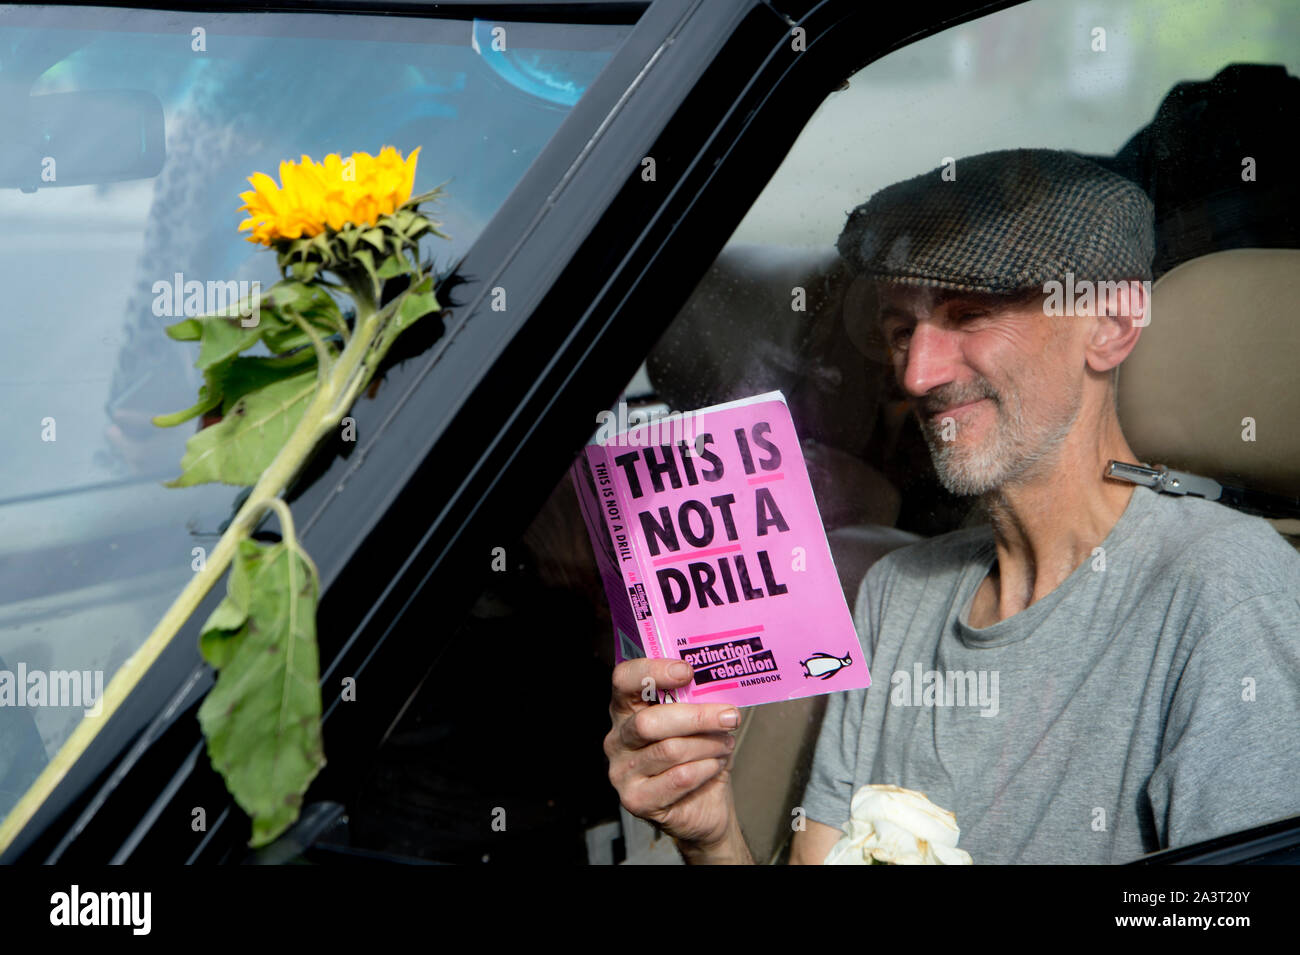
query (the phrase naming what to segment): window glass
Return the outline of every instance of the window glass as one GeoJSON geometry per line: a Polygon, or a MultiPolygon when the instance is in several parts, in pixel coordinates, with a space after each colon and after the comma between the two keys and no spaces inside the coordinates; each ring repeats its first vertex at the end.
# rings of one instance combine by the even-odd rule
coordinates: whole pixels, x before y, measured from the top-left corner
{"type": "Polygon", "coordinates": [[[945,157],[967,156],[998,149],[1039,147],[1112,155],[1154,118],[1157,108],[1177,83],[1208,80],[1232,63],[1281,64],[1293,75],[1300,70],[1300,24],[1286,0],[1247,4],[1174,0],[1079,0],[1075,2],[1022,4],[927,37],[890,54],[848,78],[848,86],[824,100],[770,182],[737,229],[732,241],[832,247],[849,210],[883,187],[937,167],[945,157]]]}
{"type": "MultiPolygon", "coordinates": [[[[853,325],[851,283],[833,248],[849,211],[892,183],[927,173],[953,158],[1012,148],[1060,148],[1091,157],[1140,182],[1157,203],[1156,277],[1203,255],[1239,247],[1300,248],[1293,220],[1294,185],[1252,200],[1227,199],[1248,149],[1231,150],[1247,141],[1284,161],[1287,130],[1295,121],[1300,25],[1294,5],[1283,3],[1085,1],[1023,4],[951,29],[905,47],[857,72],[822,104],[683,312],[648,358],[657,398],[678,410],[779,387],[790,397],[849,606],[867,569],[906,535],[926,538],[987,521],[973,498],[955,497],[938,484],[927,448],[880,343],[853,325]],[[697,340],[718,356],[707,378],[681,359],[697,340]],[[789,309],[792,288],[807,287],[810,305],[801,328],[789,309]],[[1207,92],[1204,84],[1235,64],[1249,71],[1207,92]],[[1210,185],[1214,162],[1227,167],[1228,186],[1210,185]],[[1170,92],[1187,83],[1200,83],[1182,105],[1170,92]],[[841,334],[846,330],[857,347],[846,352],[841,334]],[[748,346],[727,352],[742,333],[748,346]],[[1201,115],[1198,96],[1212,105],[1201,115]]],[[[738,747],[733,780],[738,804],[756,859],[781,858],[791,836],[791,810],[802,801],[825,699],[753,708],[747,714],[754,743],[738,747]]],[[[1289,385],[1258,392],[1260,402],[1297,409],[1300,391],[1289,385]]],[[[1278,489],[1296,494],[1300,464],[1293,455],[1277,469],[1278,489]]],[[[875,694],[889,694],[898,660],[872,665],[875,694]]],[[[1143,439],[1163,426],[1123,407],[1125,427],[1143,439]]],[[[1227,464],[1217,478],[1269,484],[1270,474],[1227,464]]],[[[1272,515],[1273,527],[1299,548],[1300,522],[1272,515]]],[[[1090,832],[1108,823],[1091,802],[1077,824],[1090,832]]],[[[1007,729],[1028,738],[1039,726],[1007,729]]],[[[1239,386],[1245,395],[1259,382],[1252,378],[1239,386]]],[[[1187,440],[1162,445],[1183,452],[1187,440]]]]}
{"type": "MultiPolygon", "coordinates": [[[[36,673],[93,673],[92,686],[104,685],[149,632],[192,572],[197,550],[213,547],[239,491],[220,485],[168,490],[194,425],[159,430],[150,418],[192,406],[201,378],[193,368],[198,346],[166,338],[173,297],[159,294],[155,283],[260,281],[265,289],[277,279],[274,258],[236,231],[246,178],[259,170],[277,178],[280,160],[421,147],[415,192],[446,182],[446,197],[433,213],[451,239],[428,238],[425,249],[444,273],[464,254],[630,30],[629,26],[299,14],[232,15],[53,7],[0,7],[0,119],[7,130],[0,154],[0,283],[4,289],[5,343],[0,359],[0,669],[17,681],[36,673]],[[131,91],[133,110],[90,99],[55,124],[53,100],[102,95],[102,91],[131,91]]],[[[11,806],[83,716],[77,705],[17,706],[0,704],[0,817],[11,806]]]]}
{"type": "MultiPolygon", "coordinates": [[[[857,72],[823,103],[619,400],[627,412],[685,411],[780,388],[789,401],[848,604],[852,608],[863,576],[896,547],[988,522],[972,498],[953,495],[937,479],[927,445],[880,341],[853,321],[852,276],[834,247],[849,211],[889,184],[931,171],[951,158],[1014,148],[1071,149],[1137,181],[1156,198],[1158,275],[1228,248],[1300,249],[1291,216],[1296,199],[1237,202],[1224,191],[1195,191],[1200,169],[1191,160],[1218,142],[1235,178],[1243,160],[1231,145],[1249,140],[1276,155],[1295,120],[1293,91],[1300,71],[1300,18],[1290,2],[1084,0],[1078,3],[1037,0],[950,29],[905,47],[857,72]],[[1186,96],[1227,96],[1209,127],[1175,109],[1179,84],[1205,84],[1236,63],[1247,68],[1186,96]],[[1269,118],[1244,107],[1250,103],[1277,109],[1269,118]]],[[[548,699],[573,711],[541,760],[522,747],[523,768],[495,779],[456,774],[456,792],[431,785],[429,799],[445,816],[432,823],[404,794],[434,738],[438,753],[473,765],[472,734],[492,747],[535,712],[531,698],[502,699],[488,726],[472,707],[438,699],[431,687],[456,686],[435,668],[385,748],[352,822],[359,844],[446,859],[521,859],[545,838],[576,851],[582,831],[589,861],[674,862],[672,843],[620,810],[599,758],[614,647],[608,605],[567,475],[520,540],[505,547],[511,557],[463,624],[471,631],[542,629],[590,651],[576,660],[566,692],[548,699]],[[529,813],[518,829],[492,831],[491,814],[507,797],[529,813]]],[[[731,777],[742,827],[759,863],[786,858],[828,696],[748,709],[731,777]]],[[[1070,840],[1091,832],[1101,841],[1122,822],[1080,793],[1076,815],[1062,822],[1070,840]]],[[[1042,729],[1032,716],[1014,724],[982,721],[1010,739],[1008,754],[1042,729]]],[[[898,659],[872,668],[876,694],[888,694],[898,659]]],[[[989,764],[982,780],[994,785],[1012,776],[1006,766],[989,764]]],[[[810,809],[809,817],[837,826],[844,821],[810,809]]],[[[1297,391],[1288,384],[1280,394],[1295,411],[1297,391]]],[[[1275,529],[1290,534],[1300,526],[1275,517],[1275,529]]],[[[1214,815],[1211,825],[1246,816],[1214,815]]],[[[1238,477],[1268,479],[1263,468],[1238,477]]]]}

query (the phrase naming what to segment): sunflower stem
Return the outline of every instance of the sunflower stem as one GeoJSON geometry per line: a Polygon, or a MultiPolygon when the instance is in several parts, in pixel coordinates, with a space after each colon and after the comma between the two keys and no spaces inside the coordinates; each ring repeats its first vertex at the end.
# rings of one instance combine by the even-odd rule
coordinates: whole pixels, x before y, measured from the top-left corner
{"type": "Polygon", "coordinates": [[[318,362],[318,380],[323,381],[329,375],[333,360],[329,350],[322,339],[313,327],[296,312],[290,309],[285,309],[292,319],[308,336],[316,353],[318,362]]]}
{"type": "MultiPolygon", "coordinates": [[[[29,822],[191,616],[234,559],[241,541],[251,533],[269,510],[277,511],[285,544],[306,559],[319,584],[318,570],[298,544],[290,508],[281,497],[320,443],[370,381],[398,334],[395,317],[408,290],[380,309],[381,283],[372,266],[365,269],[345,259],[343,270],[330,268],[341,285],[316,277],[318,285],[350,294],[358,307],[351,334],[345,321],[334,323],[344,345],[337,358],[315,327],[291,310],[291,318],[309,336],[319,362],[315,390],[296,427],[257,480],[200,571],[192,576],[146,639],[112,677],[93,714],[83,718],[7,816],[0,820],[0,852],[7,848],[29,822]]],[[[260,172],[250,179],[254,191],[241,194],[251,218],[239,226],[239,231],[253,230],[249,240],[277,249],[279,267],[286,282],[304,274],[317,276],[322,262],[308,257],[320,254],[332,265],[337,261],[327,245],[297,237],[291,243],[277,226],[283,196],[300,203],[303,179],[292,185],[283,164],[281,186],[260,172]]],[[[406,201],[399,208],[417,210],[421,203],[441,196],[444,183],[406,201]]],[[[390,164],[403,161],[390,147],[378,157],[355,153],[352,160],[390,164]]],[[[403,167],[402,190],[409,195],[414,182],[416,149],[403,167]]],[[[305,158],[301,171],[325,169],[305,158]]],[[[430,219],[431,233],[445,238],[430,219]]]]}
{"type": "MultiPolygon", "coordinates": [[[[324,436],[337,425],[348,406],[342,402],[359,394],[378,364],[367,360],[386,323],[385,314],[392,315],[403,295],[380,312],[375,312],[368,296],[358,294],[356,331],[338,359],[330,363],[328,374],[318,377],[317,389],[296,428],[263,473],[207,559],[203,570],[193,575],[143,643],[115,673],[101,695],[99,713],[85,716],[44,768],[40,775],[0,824],[0,852],[7,847],[47,799],[109,718],[114,714],[229,567],[241,540],[250,535],[269,508],[278,511],[286,540],[294,535],[288,505],[279,498],[324,436]]],[[[313,333],[313,344],[325,345],[313,333]]]]}

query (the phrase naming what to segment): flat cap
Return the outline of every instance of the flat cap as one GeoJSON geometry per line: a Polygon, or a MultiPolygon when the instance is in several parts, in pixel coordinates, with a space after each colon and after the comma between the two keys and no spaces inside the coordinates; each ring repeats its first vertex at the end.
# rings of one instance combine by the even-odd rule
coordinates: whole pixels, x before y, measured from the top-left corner
{"type": "Polygon", "coordinates": [[[851,211],[836,248],[855,270],[882,281],[955,290],[998,293],[1021,292],[1072,273],[1076,281],[1150,280],[1154,246],[1154,211],[1151,201],[1137,184],[1073,153],[1039,148],[982,153],[887,187],[851,211]]]}

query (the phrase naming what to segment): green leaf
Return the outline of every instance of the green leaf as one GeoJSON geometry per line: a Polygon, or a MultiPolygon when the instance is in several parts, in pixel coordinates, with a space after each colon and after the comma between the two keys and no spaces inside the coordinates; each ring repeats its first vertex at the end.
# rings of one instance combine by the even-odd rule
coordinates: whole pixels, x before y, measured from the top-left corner
{"type": "Polygon", "coordinates": [[[386,237],[384,231],[378,228],[372,228],[360,233],[361,240],[365,241],[374,247],[380,254],[384,253],[386,237]]]}
{"type": "Polygon", "coordinates": [[[291,256],[299,260],[306,258],[312,240],[308,237],[300,237],[289,244],[286,251],[291,256]]]}
{"type": "Polygon", "coordinates": [[[198,369],[205,370],[231,358],[256,344],[263,334],[263,321],[266,317],[259,314],[259,324],[244,328],[239,318],[206,318],[198,320],[202,325],[199,357],[195,364],[198,369]]]}
{"type": "MultiPolygon", "coordinates": [[[[315,366],[316,355],[313,349],[304,348],[289,354],[270,358],[240,356],[205,369],[205,384],[199,388],[199,400],[190,408],[173,413],[155,416],[152,420],[157,427],[173,427],[218,408],[225,414],[229,414],[237,400],[245,394],[259,389],[273,382],[299,374],[308,366],[315,366]]],[[[308,344],[307,336],[299,330],[304,345],[308,344]]]]}
{"type": "Polygon", "coordinates": [[[277,264],[281,271],[287,271],[290,267],[290,263],[301,257],[296,254],[295,248],[304,241],[300,239],[281,247],[277,251],[277,264]]]}
{"type": "Polygon", "coordinates": [[[385,257],[377,269],[376,275],[381,279],[386,279],[410,273],[413,269],[411,265],[404,255],[398,253],[385,257]]]}
{"type": "Polygon", "coordinates": [[[406,235],[408,240],[414,244],[418,239],[421,234],[432,229],[434,225],[426,219],[419,217],[408,229],[406,235]]]}
{"type": "Polygon", "coordinates": [[[207,413],[221,404],[222,396],[219,389],[215,391],[210,383],[200,386],[198,401],[191,408],[169,414],[162,414],[155,416],[151,419],[153,424],[158,427],[173,427],[199,416],[207,413]]]}
{"type": "Polygon", "coordinates": [[[300,311],[311,302],[312,286],[302,282],[292,281],[281,281],[272,286],[267,294],[271,299],[273,305],[279,308],[287,307],[293,307],[300,311]]]}
{"type": "Polygon", "coordinates": [[[307,368],[315,368],[317,358],[313,349],[305,348],[291,354],[269,358],[241,356],[226,366],[220,380],[223,415],[231,413],[236,402],[245,395],[263,388],[275,382],[301,374],[307,368]]]}
{"type": "Polygon", "coordinates": [[[380,284],[375,268],[373,254],[369,249],[358,248],[352,254],[353,259],[361,263],[372,281],[372,291],[377,297],[380,284]]]}
{"type": "Polygon", "coordinates": [[[330,245],[329,237],[326,232],[322,232],[311,238],[308,244],[308,249],[321,255],[326,264],[332,264],[334,260],[334,255],[330,245]]]}
{"type": "Polygon", "coordinates": [[[403,331],[423,316],[441,310],[435,295],[432,291],[432,277],[427,277],[414,287],[405,292],[394,319],[397,333],[403,331]]]}
{"type": "Polygon", "coordinates": [[[211,482],[218,482],[236,485],[253,485],[289,438],[302,416],[316,388],[317,373],[314,367],[308,371],[277,381],[239,398],[219,423],[200,431],[189,439],[181,464],[182,473],[166,486],[182,487],[211,482]]]}
{"type": "Polygon", "coordinates": [[[311,339],[289,316],[276,314],[278,312],[295,313],[304,319],[325,337],[338,334],[345,322],[338,304],[324,288],[298,281],[284,281],[276,284],[269,292],[272,308],[262,310],[272,314],[275,320],[269,323],[263,337],[268,347],[277,354],[309,344],[311,339]]]}
{"type": "MultiPolygon", "coordinates": [[[[291,310],[306,318],[324,321],[336,321],[341,314],[337,303],[325,289],[319,286],[296,281],[281,281],[272,287],[268,293],[274,306],[279,309],[291,310]]],[[[329,327],[326,323],[321,327],[329,327]]]]}
{"type": "Polygon", "coordinates": [[[230,572],[227,595],[212,613],[204,625],[200,637],[200,651],[209,664],[216,668],[226,665],[236,652],[245,633],[245,627],[248,617],[251,588],[248,569],[249,563],[260,551],[260,545],[255,541],[245,538],[240,541],[238,551],[230,572]]]}
{"type": "MultiPolygon", "coordinates": [[[[319,587],[315,570],[306,554],[288,541],[268,546],[246,541],[235,559],[246,579],[246,619],[235,645],[218,651],[222,661],[217,681],[198,711],[212,766],[222,775],[234,799],[252,819],[251,847],[268,844],[296,820],[306,790],[325,763],[320,725],[321,703],[315,619],[319,587]]],[[[237,606],[222,620],[233,620],[238,612],[237,606]]]]}
{"type": "Polygon", "coordinates": [[[258,321],[249,327],[243,324],[244,318],[239,315],[212,314],[183,320],[167,327],[165,333],[175,341],[200,341],[199,357],[194,367],[205,370],[255,345],[262,335],[266,316],[262,303],[267,299],[263,296],[256,314],[258,321]]]}
{"type": "Polygon", "coordinates": [[[402,208],[416,208],[422,203],[439,199],[444,197],[446,194],[442,184],[429,191],[410,197],[402,208]]]}
{"type": "Polygon", "coordinates": [[[171,339],[179,341],[195,341],[201,338],[202,324],[196,318],[188,318],[169,326],[165,327],[164,331],[171,339]]]}
{"type": "MultiPolygon", "coordinates": [[[[287,314],[272,313],[274,318],[268,323],[262,339],[273,354],[280,355],[310,345],[311,340],[307,333],[287,314]]],[[[325,337],[337,333],[337,329],[320,321],[313,321],[310,317],[306,319],[325,337]]]]}
{"type": "Polygon", "coordinates": [[[279,355],[312,345],[308,334],[295,324],[281,324],[273,331],[268,331],[262,338],[273,353],[279,355]]]}

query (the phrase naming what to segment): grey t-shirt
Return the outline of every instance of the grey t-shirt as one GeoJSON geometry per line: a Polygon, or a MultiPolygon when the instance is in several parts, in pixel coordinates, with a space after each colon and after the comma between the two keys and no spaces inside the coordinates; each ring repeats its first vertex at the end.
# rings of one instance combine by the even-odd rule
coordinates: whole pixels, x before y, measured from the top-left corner
{"type": "Polygon", "coordinates": [[[1015,615],[979,630],[966,625],[972,596],[997,559],[990,527],[960,530],[895,550],[872,566],[859,588],[854,618],[873,681],[869,689],[830,694],[803,805],[808,817],[838,829],[848,819],[851,795],[867,783],[891,783],[923,792],[936,804],[955,813],[962,847],[977,863],[1119,863],[1158,849],[1187,844],[1300,813],[1300,556],[1266,522],[1203,499],[1165,495],[1137,486],[1125,510],[1097,551],[1052,592],[1015,615]]]}

